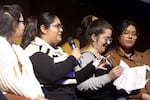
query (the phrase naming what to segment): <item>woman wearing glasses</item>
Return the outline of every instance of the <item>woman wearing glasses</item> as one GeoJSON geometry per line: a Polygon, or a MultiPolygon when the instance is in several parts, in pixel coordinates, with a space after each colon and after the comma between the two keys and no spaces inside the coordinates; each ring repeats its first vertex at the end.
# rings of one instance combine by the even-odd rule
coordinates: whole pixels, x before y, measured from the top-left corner
{"type": "Polygon", "coordinates": [[[0,89],[1,91],[7,93],[5,94],[8,99],[9,99],[10,95],[12,98],[10,99],[13,99],[13,97],[17,99],[18,96],[12,95],[10,94],[15,94],[21,96],[26,97],[26,99],[24,98],[26,100],[30,99],[35,100],[48,100],[44,98],[44,94],[37,79],[36,78],[33,71],[33,67],[31,62],[29,59],[29,58],[24,51],[20,46],[16,44],[16,41],[22,37],[22,34],[24,30],[24,19],[22,14],[22,10],[20,6],[18,5],[3,5],[0,9],[0,89]]]}
{"type": "MultiPolygon", "coordinates": [[[[43,12],[36,20],[36,17],[30,17],[27,21],[27,22],[23,36],[23,40],[21,45],[26,51],[28,53],[33,64],[35,74],[41,85],[44,93],[47,98],[54,100],[77,100],[77,98],[75,92],[75,88],[76,84],[80,83],[85,80],[92,76],[94,71],[95,71],[95,67],[93,64],[93,62],[89,63],[86,68],[82,70],[75,73],[74,71],[74,67],[75,67],[79,64],[78,60],[80,59],[81,55],[81,54],[78,48],[74,48],[72,51],[71,55],[68,55],[65,53],[63,51],[58,45],[59,41],[60,43],[62,39],[62,31],[63,33],[62,25],[60,20],[57,16],[52,14],[48,12],[43,12]]],[[[99,67],[100,68],[101,64],[99,67]]]]}
{"type": "Polygon", "coordinates": [[[113,95],[114,92],[114,94],[117,92],[115,88],[112,84],[112,81],[118,77],[119,76],[120,76],[123,70],[122,69],[120,66],[116,66],[115,68],[112,68],[112,66],[108,59],[110,57],[105,57],[101,54],[105,51],[112,41],[112,37],[111,39],[113,27],[106,21],[102,19],[97,19],[92,22],[91,23],[88,27],[85,34],[88,41],[89,46],[88,47],[84,52],[83,50],[81,61],[81,67],[77,67],[76,70],[77,71],[78,71],[85,67],[89,62],[93,61],[93,59],[98,58],[96,59],[101,59],[102,62],[105,67],[104,69],[100,69],[96,70],[92,77],[86,80],[78,85],[77,86],[78,91],[76,92],[80,95],[78,96],[87,100],[117,100],[115,99],[121,96],[119,95],[113,95]]]}
{"type": "MultiPolygon", "coordinates": [[[[139,35],[138,30],[136,23],[132,20],[128,19],[126,19],[117,27],[114,33],[114,39],[116,43],[116,45],[115,49],[110,50],[106,55],[112,54],[111,58],[110,56],[110,61],[112,62],[113,66],[116,66],[120,64],[120,60],[122,60],[128,64],[128,66],[133,67],[139,66],[142,65],[150,65],[150,59],[143,53],[136,51],[134,47],[139,35]]],[[[129,95],[129,99],[136,99],[138,100],[142,98],[142,100],[150,100],[150,95],[147,94],[150,93],[150,82],[148,82],[145,87],[144,89],[139,90],[132,92],[129,95]]],[[[150,78],[150,74],[148,71],[147,74],[147,78],[150,78]]]]}

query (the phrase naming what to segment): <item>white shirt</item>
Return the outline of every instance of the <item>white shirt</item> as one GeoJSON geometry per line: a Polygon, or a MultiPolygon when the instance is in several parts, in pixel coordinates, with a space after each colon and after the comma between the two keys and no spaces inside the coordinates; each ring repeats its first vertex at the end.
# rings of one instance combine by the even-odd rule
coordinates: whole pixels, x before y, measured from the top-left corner
{"type": "Polygon", "coordinates": [[[13,93],[19,95],[24,96],[28,98],[33,99],[37,98],[38,94],[39,95],[45,96],[44,95],[41,88],[39,83],[36,78],[34,74],[32,64],[30,60],[26,54],[25,53],[23,49],[18,45],[13,44],[12,47],[4,37],[0,37],[0,90],[7,92],[13,93]],[[18,63],[17,57],[17,55],[19,60],[22,65],[22,72],[20,71],[18,63]],[[16,51],[16,55],[15,53],[16,51]]]}

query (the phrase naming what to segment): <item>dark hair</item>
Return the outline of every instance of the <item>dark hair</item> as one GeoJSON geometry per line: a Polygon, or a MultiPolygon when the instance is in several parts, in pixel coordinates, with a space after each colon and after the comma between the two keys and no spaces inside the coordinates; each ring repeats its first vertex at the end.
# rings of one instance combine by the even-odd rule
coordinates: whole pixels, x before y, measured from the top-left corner
{"type": "Polygon", "coordinates": [[[40,26],[42,25],[46,26],[44,27],[48,29],[50,25],[54,22],[54,20],[57,16],[52,14],[49,12],[45,12],[41,14],[39,14],[41,15],[36,18],[35,15],[33,18],[33,16],[28,18],[27,20],[27,24],[25,28],[24,34],[22,40],[21,46],[24,48],[25,48],[30,44],[32,40],[34,40],[36,36],[41,37],[42,31],[41,33],[40,26]]]}
{"type": "Polygon", "coordinates": [[[24,32],[22,38],[21,47],[25,49],[29,44],[33,39],[34,41],[35,36],[37,36],[37,17],[36,16],[33,16],[29,17],[26,21],[26,26],[24,30],[24,32]]]}
{"type": "Polygon", "coordinates": [[[117,44],[115,45],[118,45],[118,40],[120,36],[121,34],[122,36],[123,31],[126,30],[127,27],[131,25],[135,26],[137,35],[139,34],[138,31],[139,31],[138,28],[137,24],[131,19],[126,19],[124,20],[118,25],[114,31],[113,36],[113,37],[115,41],[113,41],[117,44]]]}
{"type": "Polygon", "coordinates": [[[41,33],[42,33],[40,29],[40,26],[43,25],[44,25],[46,29],[48,29],[50,25],[54,22],[54,20],[57,16],[49,12],[45,12],[41,14],[38,18],[37,26],[38,32],[38,34],[39,38],[41,33]]]}
{"type": "Polygon", "coordinates": [[[100,34],[104,34],[103,33],[105,29],[109,29],[113,30],[113,27],[106,21],[102,19],[98,19],[98,20],[93,21],[88,27],[86,31],[86,35],[85,33],[86,37],[86,38],[89,44],[90,43],[94,41],[91,39],[91,35],[94,34],[97,36],[100,34]]]}
{"type": "Polygon", "coordinates": [[[12,35],[12,32],[15,32],[15,28],[18,26],[20,17],[22,13],[22,10],[20,6],[18,5],[4,5],[1,7],[0,16],[0,35],[6,37],[8,37],[12,35]]]}
{"type": "Polygon", "coordinates": [[[87,28],[92,22],[93,21],[97,19],[99,19],[93,15],[88,15],[84,17],[81,22],[78,28],[77,29],[75,36],[75,38],[77,38],[80,42],[80,46],[81,48],[87,45],[87,41],[85,37],[85,33],[87,28]]]}

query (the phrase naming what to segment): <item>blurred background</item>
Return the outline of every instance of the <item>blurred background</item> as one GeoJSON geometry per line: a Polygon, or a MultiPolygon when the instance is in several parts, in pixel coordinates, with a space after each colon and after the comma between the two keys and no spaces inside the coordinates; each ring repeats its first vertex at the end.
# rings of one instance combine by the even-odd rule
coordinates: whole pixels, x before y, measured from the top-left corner
{"type": "Polygon", "coordinates": [[[49,11],[57,15],[61,20],[63,24],[64,28],[63,36],[63,40],[60,45],[66,41],[68,36],[72,36],[74,34],[77,27],[84,16],[91,14],[104,19],[108,21],[115,28],[117,24],[121,22],[123,19],[127,18],[131,18],[138,24],[140,35],[137,42],[136,47],[137,50],[142,51],[146,50],[146,49],[150,48],[150,13],[150,0],[0,0],[0,4],[18,4],[22,6],[24,14],[25,19],[30,16],[33,15],[37,15],[41,13],[42,12],[49,11]]]}

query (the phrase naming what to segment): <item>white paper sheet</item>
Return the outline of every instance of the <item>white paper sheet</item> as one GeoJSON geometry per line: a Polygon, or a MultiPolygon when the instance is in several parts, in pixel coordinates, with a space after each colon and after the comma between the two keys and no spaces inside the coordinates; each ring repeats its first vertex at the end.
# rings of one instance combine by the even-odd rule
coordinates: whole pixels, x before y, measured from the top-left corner
{"type": "Polygon", "coordinates": [[[146,80],[146,72],[147,68],[148,68],[150,67],[146,65],[140,66],[138,66],[131,68],[123,61],[121,59],[120,63],[120,67],[121,65],[123,69],[124,70],[122,75],[117,78],[114,82],[113,84],[119,89],[123,89],[127,91],[129,94],[130,92],[130,91],[138,89],[144,88],[147,81],[146,80]]]}

